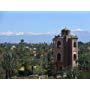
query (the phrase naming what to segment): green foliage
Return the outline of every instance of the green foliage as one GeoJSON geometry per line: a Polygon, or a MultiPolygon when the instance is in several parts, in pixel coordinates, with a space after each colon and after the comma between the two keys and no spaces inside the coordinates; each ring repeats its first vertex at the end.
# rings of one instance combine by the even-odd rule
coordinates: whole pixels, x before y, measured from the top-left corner
{"type": "Polygon", "coordinates": [[[80,72],[79,80],[80,79],[90,79],[90,72],[87,72],[84,71],[80,72]]]}
{"type": "Polygon", "coordinates": [[[79,49],[79,57],[78,62],[80,69],[86,70],[90,70],[90,43],[85,43],[87,44],[80,44],[79,49]]]}
{"type": "Polygon", "coordinates": [[[77,67],[73,67],[75,68],[70,69],[72,68],[67,69],[66,74],[66,78],[69,79],[76,79],[80,77],[80,72],[77,67]]]}
{"type": "MultiPolygon", "coordinates": [[[[23,38],[18,44],[14,44],[6,43],[0,44],[0,78],[7,78],[18,77],[18,74],[21,67],[24,67],[25,70],[23,72],[25,76],[25,77],[31,74],[42,75],[48,75],[49,77],[53,77],[55,74],[54,68],[55,70],[55,68],[53,60],[52,46],[52,42],[51,44],[44,43],[40,43],[36,44],[28,43],[24,42],[23,38]]],[[[72,79],[79,78],[90,78],[90,43],[85,43],[79,42],[79,57],[77,61],[79,66],[77,69],[77,67],[72,69],[70,68],[66,68],[60,71],[59,73],[62,79],[63,78],[68,78],[72,79]]]]}
{"type": "Polygon", "coordinates": [[[13,73],[16,67],[16,59],[15,61],[16,58],[14,54],[11,50],[7,49],[6,50],[3,54],[3,59],[1,63],[2,64],[2,68],[5,70],[6,74],[6,78],[11,78],[11,76],[13,73]]]}
{"type": "Polygon", "coordinates": [[[41,66],[37,65],[35,69],[34,67],[34,73],[40,75],[42,75],[43,71],[41,66]]]}

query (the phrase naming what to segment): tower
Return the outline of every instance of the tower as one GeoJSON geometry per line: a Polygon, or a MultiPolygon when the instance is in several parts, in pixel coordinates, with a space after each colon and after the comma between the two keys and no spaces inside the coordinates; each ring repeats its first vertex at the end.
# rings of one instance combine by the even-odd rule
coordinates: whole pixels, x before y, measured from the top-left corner
{"type": "Polygon", "coordinates": [[[55,68],[55,70],[58,71],[62,70],[62,68],[70,67],[74,67],[78,64],[76,64],[76,60],[78,59],[78,44],[77,40],[78,40],[77,36],[72,35],[70,34],[70,30],[69,30],[66,28],[65,28],[61,30],[61,34],[57,36],[56,35],[53,39],[53,53],[55,68]]]}

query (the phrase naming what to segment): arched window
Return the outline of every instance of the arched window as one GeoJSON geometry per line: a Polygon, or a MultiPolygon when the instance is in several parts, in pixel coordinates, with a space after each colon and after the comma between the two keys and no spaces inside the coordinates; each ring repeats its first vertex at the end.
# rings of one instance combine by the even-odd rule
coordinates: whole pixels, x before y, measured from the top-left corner
{"type": "Polygon", "coordinates": [[[57,55],[57,61],[61,61],[61,54],[59,52],[57,55]]]}
{"type": "Polygon", "coordinates": [[[59,40],[57,43],[57,48],[60,48],[61,44],[61,42],[59,40]]]}
{"type": "Polygon", "coordinates": [[[74,55],[74,60],[78,59],[77,58],[77,55],[75,53],[74,55]]]}
{"type": "Polygon", "coordinates": [[[78,46],[77,45],[76,41],[75,43],[74,41],[74,47],[78,46]]]}

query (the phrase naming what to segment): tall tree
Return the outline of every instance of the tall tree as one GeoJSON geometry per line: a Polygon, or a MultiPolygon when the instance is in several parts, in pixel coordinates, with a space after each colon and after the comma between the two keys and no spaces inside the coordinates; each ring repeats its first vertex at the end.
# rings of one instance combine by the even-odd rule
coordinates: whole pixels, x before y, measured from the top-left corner
{"type": "Polygon", "coordinates": [[[16,67],[16,65],[15,56],[11,50],[7,49],[4,53],[3,55],[2,66],[6,73],[5,79],[6,78],[11,78],[12,74],[14,71],[16,67]]]}

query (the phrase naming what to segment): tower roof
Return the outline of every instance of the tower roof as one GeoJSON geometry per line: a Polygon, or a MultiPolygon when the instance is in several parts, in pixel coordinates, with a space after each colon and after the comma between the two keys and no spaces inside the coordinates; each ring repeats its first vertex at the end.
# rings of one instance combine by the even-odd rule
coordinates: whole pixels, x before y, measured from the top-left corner
{"type": "Polygon", "coordinates": [[[66,26],[63,30],[62,28],[62,31],[70,31],[66,26]]]}
{"type": "Polygon", "coordinates": [[[70,30],[65,27],[65,28],[61,30],[61,36],[65,36],[70,34],[70,30]]]}

